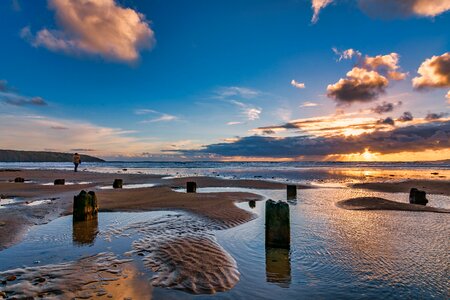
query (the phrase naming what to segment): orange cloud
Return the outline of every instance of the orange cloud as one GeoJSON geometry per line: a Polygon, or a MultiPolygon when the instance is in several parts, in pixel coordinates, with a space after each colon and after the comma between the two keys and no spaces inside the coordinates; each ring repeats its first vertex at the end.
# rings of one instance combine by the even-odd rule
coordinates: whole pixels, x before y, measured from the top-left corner
{"type": "Polygon", "coordinates": [[[120,6],[113,0],[48,0],[50,8],[56,12],[56,20],[62,30],[49,30],[45,28],[33,35],[28,27],[22,29],[22,37],[26,38],[36,47],[44,47],[52,51],[73,54],[84,53],[103,56],[110,59],[122,61],[134,61],[139,58],[139,50],[152,47],[155,43],[154,34],[146,20],[144,15],[130,8],[124,8],[120,6]]]}
{"type": "Polygon", "coordinates": [[[433,88],[439,88],[450,87],[450,51],[440,56],[434,56],[425,60],[419,68],[417,73],[421,75],[412,79],[413,87],[418,89],[433,88]]]}

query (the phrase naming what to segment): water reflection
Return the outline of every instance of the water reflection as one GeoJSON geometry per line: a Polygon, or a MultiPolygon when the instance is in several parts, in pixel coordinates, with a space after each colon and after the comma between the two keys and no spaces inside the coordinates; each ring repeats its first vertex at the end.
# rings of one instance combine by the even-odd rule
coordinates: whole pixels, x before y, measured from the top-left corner
{"type": "Polygon", "coordinates": [[[79,246],[92,245],[94,242],[98,233],[98,219],[97,215],[94,219],[85,221],[73,221],[73,244],[79,246]]]}
{"type": "Polygon", "coordinates": [[[276,248],[266,247],[266,280],[267,282],[276,284],[281,287],[285,288],[289,288],[291,281],[291,273],[290,250],[288,249],[276,248]]]}

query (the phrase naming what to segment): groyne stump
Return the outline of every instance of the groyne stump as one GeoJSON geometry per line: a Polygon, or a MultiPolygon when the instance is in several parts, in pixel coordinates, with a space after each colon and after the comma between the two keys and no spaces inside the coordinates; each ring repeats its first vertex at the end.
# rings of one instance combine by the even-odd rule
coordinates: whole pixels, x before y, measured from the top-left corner
{"type": "Polygon", "coordinates": [[[287,203],[280,201],[276,202],[272,200],[266,201],[265,222],[265,241],[266,247],[290,249],[290,221],[289,206],[287,203]]]}
{"type": "Polygon", "coordinates": [[[426,192],[424,191],[419,190],[415,188],[411,188],[409,196],[409,200],[410,204],[414,204],[425,205],[428,203],[428,199],[426,197],[426,192]]]}
{"type": "Polygon", "coordinates": [[[196,193],[196,191],[197,187],[196,182],[187,182],[186,185],[186,192],[189,193],[196,193]]]}
{"type": "Polygon", "coordinates": [[[54,185],[65,185],[65,179],[55,179],[54,181],[54,185]]]}
{"type": "Polygon", "coordinates": [[[21,177],[16,177],[14,180],[15,183],[24,183],[25,181],[25,179],[21,177]]]}
{"type": "Polygon", "coordinates": [[[83,190],[78,195],[74,196],[73,209],[73,221],[81,221],[92,220],[97,218],[98,210],[97,197],[93,191],[87,192],[83,190]]]}
{"type": "Polygon", "coordinates": [[[287,194],[287,198],[288,200],[292,200],[297,198],[297,186],[295,185],[287,185],[286,188],[287,194]]]}
{"type": "Polygon", "coordinates": [[[113,183],[113,187],[114,189],[118,189],[123,187],[123,180],[121,179],[115,179],[113,183]]]}

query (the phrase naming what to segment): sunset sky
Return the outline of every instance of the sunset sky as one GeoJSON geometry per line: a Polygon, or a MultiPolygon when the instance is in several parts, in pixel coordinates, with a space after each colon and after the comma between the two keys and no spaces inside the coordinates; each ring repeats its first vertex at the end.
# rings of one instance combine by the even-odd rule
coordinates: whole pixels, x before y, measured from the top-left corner
{"type": "Polygon", "coordinates": [[[435,160],[450,158],[450,0],[145,0],[5,0],[0,2],[1,63],[0,68],[0,149],[40,150],[78,152],[115,160],[435,160]]]}

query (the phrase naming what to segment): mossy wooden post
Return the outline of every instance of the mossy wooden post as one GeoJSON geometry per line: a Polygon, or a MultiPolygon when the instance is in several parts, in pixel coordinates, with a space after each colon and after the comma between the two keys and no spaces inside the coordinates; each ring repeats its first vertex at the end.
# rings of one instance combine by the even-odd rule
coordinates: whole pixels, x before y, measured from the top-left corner
{"type": "Polygon", "coordinates": [[[115,189],[122,188],[123,186],[123,180],[121,179],[115,179],[113,183],[113,188],[115,189]]]}
{"type": "Polygon", "coordinates": [[[409,200],[410,204],[416,204],[425,205],[428,203],[428,199],[426,197],[426,192],[424,191],[419,190],[415,188],[411,188],[409,196],[409,200]]]}
{"type": "Polygon", "coordinates": [[[54,181],[54,185],[65,185],[65,179],[55,179],[54,181]]]}
{"type": "Polygon", "coordinates": [[[18,177],[14,179],[14,182],[17,183],[23,183],[25,181],[24,178],[20,177],[18,177]]]}
{"type": "Polygon", "coordinates": [[[287,203],[280,201],[276,202],[272,200],[266,201],[265,222],[265,241],[266,247],[290,249],[290,223],[289,206],[287,203]]]}
{"type": "Polygon", "coordinates": [[[76,196],[74,196],[73,211],[73,221],[82,221],[91,220],[97,218],[98,210],[97,197],[93,191],[87,192],[83,190],[76,196]]]}
{"type": "Polygon", "coordinates": [[[287,200],[292,200],[297,198],[297,186],[295,185],[287,185],[286,189],[287,191],[287,200]]]}
{"type": "Polygon", "coordinates": [[[256,201],[255,200],[251,200],[247,203],[249,203],[249,207],[251,208],[255,208],[256,206],[256,201]]]}
{"type": "Polygon", "coordinates": [[[196,189],[197,187],[196,182],[187,182],[186,185],[186,189],[187,193],[196,193],[196,189]]]}

